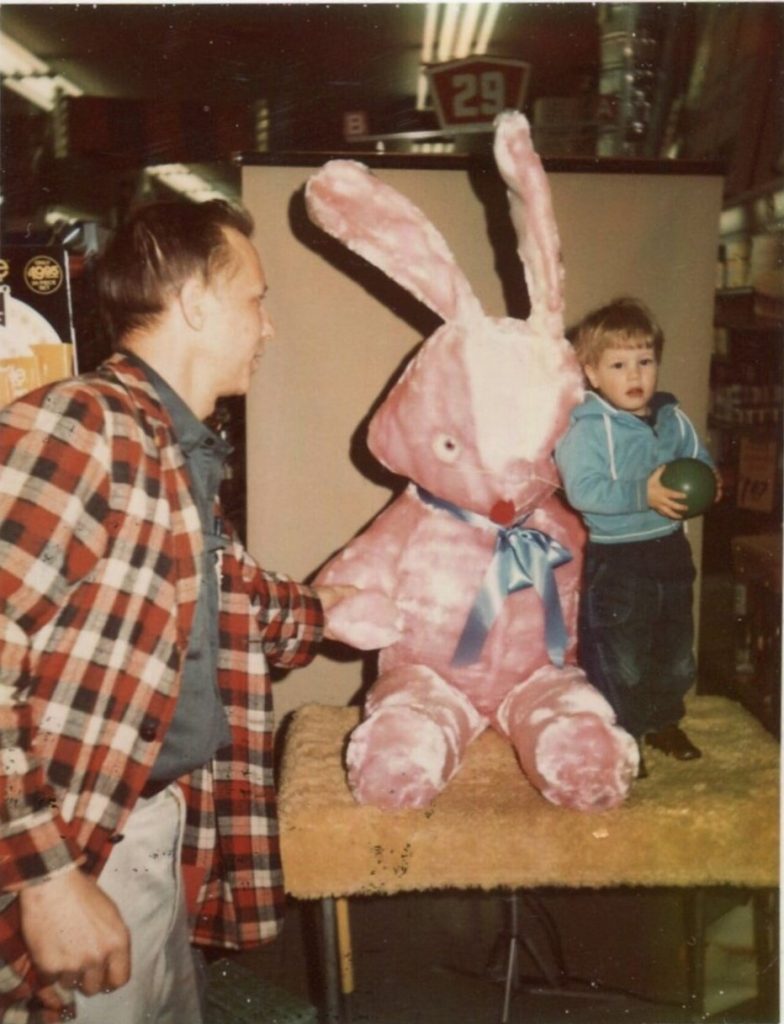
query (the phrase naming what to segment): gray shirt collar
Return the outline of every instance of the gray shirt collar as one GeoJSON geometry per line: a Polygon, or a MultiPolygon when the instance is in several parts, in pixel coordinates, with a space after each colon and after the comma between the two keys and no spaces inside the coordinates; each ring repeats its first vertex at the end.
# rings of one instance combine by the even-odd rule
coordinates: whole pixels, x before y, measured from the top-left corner
{"type": "Polygon", "coordinates": [[[158,394],[162,404],[171,418],[176,438],[186,457],[203,445],[214,450],[219,458],[224,459],[231,453],[232,447],[205,423],[199,420],[187,404],[159,373],[140,357],[131,351],[123,350],[123,355],[140,367],[145,373],[158,394]]]}

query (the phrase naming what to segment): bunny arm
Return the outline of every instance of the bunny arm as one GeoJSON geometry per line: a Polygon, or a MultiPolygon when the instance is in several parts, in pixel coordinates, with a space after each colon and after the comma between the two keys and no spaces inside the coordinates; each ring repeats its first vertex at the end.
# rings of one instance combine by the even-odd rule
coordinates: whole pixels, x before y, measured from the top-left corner
{"type": "Polygon", "coordinates": [[[474,321],[483,314],[479,302],[443,237],[418,207],[395,189],[380,180],[364,164],[349,160],[332,160],[308,180],[305,190],[305,200],[309,216],[317,225],[385,273],[445,320],[474,321]]]}
{"type": "Polygon", "coordinates": [[[560,239],[553,211],[550,190],[541,160],[533,148],[528,120],[518,112],[506,111],[497,117],[494,151],[497,166],[507,186],[511,217],[518,237],[518,253],[523,264],[531,307],[531,320],[542,325],[549,334],[562,335],[564,302],[563,271],[560,254],[560,239]]]}
{"type": "Polygon", "coordinates": [[[361,650],[371,650],[389,646],[402,638],[403,618],[393,599],[397,588],[396,567],[409,530],[413,527],[411,507],[396,502],[376,517],[366,529],[344,547],[317,574],[315,584],[335,585],[348,584],[359,588],[359,593],[341,601],[329,611],[329,629],[335,639],[361,650]]]}

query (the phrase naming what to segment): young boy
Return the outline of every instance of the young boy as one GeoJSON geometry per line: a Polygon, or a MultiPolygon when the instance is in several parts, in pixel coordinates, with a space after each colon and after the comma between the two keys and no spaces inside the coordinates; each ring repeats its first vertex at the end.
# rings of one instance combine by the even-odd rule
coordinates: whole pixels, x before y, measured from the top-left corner
{"type": "MultiPolygon", "coordinates": [[[[592,389],[573,413],[569,429],[555,450],[569,503],[581,513],[589,531],[579,621],[579,658],[590,680],[614,706],[620,725],[636,738],[682,761],[702,756],[679,725],[685,711],[683,697],[694,681],[692,590],[695,571],[682,523],[684,494],[665,487],[660,480],[665,464],[678,457],[696,457],[716,469],[698,434],[671,394],[656,391],[659,362],[664,341],[661,329],[643,303],[623,297],[589,314],[578,327],[574,347],[592,389]]],[[[648,775],[641,757],[640,777],[648,775]]]]}

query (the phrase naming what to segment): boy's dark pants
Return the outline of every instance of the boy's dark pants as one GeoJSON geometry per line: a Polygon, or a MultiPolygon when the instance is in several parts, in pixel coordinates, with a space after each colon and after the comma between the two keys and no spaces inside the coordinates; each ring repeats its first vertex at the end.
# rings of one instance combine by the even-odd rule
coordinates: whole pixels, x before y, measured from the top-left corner
{"type": "Polygon", "coordinates": [[[618,723],[636,738],[679,722],[685,713],[683,697],[694,681],[696,667],[693,651],[692,590],[695,573],[687,540],[680,533],[674,538],[628,545],[587,544],[579,618],[579,660],[591,683],[606,697],[617,713],[618,723]]]}

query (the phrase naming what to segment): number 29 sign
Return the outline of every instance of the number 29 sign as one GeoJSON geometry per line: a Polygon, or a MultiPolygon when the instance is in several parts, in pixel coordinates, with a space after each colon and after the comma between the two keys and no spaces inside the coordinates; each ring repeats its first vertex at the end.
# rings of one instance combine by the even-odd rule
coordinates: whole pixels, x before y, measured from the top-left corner
{"type": "Polygon", "coordinates": [[[525,99],[531,67],[528,63],[508,58],[468,57],[427,68],[434,105],[441,127],[452,132],[472,132],[491,131],[497,114],[506,109],[520,110],[525,99]]]}

